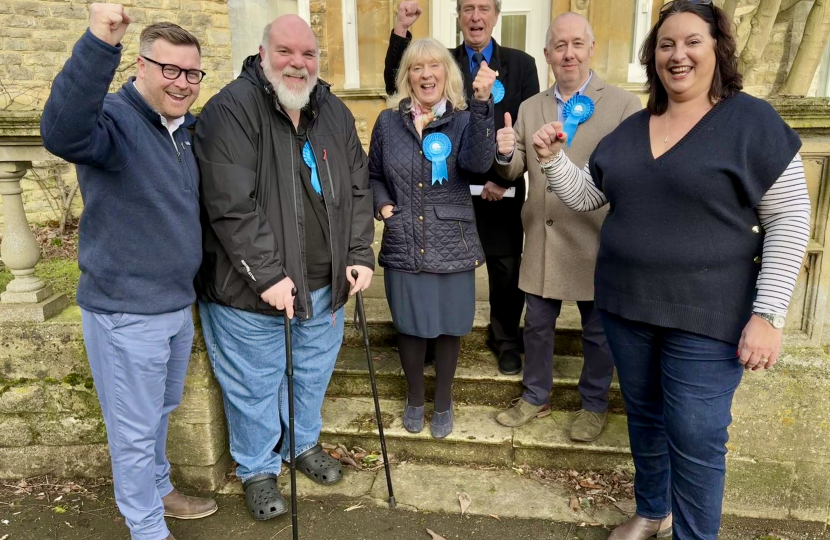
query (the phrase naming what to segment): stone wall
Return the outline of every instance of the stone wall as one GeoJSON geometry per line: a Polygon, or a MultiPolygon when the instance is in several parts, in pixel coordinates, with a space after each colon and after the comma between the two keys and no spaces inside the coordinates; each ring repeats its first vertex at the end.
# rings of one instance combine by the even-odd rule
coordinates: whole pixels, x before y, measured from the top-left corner
{"type": "MultiPolygon", "coordinates": [[[[84,348],[79,308],[75,306],[66,309],[61,315],[45,323],[0,325],[0,449],[0,478],[19,478],[47,474],[65,477],[98,477],[111,475],[105,428],[84,348]]],[[[197,328],[182,405],[171,415],[168,451],[175,480],[198,489],[215,490],[231,465],[220,392],[209,366],[200,328],[197,328]]]]}

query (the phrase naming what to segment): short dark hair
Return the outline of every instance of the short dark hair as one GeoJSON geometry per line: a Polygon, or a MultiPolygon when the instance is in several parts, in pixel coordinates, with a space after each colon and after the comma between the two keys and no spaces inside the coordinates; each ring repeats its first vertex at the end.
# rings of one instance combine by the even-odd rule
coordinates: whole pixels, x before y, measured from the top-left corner
{"type": "Polygon", "coordinates": [[[147,56],[152,45],[157,39],[162,39],[174,45],[191,46],[195,46],[201,56],[201,48],[198,39],[190,33],[181,27],[173,23],[167,22],[159,22],[161,23],[152,24],[144,28],[140,35],[140,55],[147,56]]]}
{"type": "Polygon", "coordinates": [[[651,114],[658,115],[664,114],[668,106],[668,95],[657,73],[655,61],[659,29],[670,16],[680,13],[692,13],[704,20],[708,25],[711,36],[715,41],[716,66],[709,95],[711,100],[716,102],[734,95],[742,89],[742,76],[738,69],[737,45],[731,29],[731,24],[723,10],[713,4],[698,3],[688,0],[674,0],[661,11],[657,22],[648,35],[640,51],[640,62],[645,69],[647,77],[645,88],[649,95],[647,108],[651,114]]]}

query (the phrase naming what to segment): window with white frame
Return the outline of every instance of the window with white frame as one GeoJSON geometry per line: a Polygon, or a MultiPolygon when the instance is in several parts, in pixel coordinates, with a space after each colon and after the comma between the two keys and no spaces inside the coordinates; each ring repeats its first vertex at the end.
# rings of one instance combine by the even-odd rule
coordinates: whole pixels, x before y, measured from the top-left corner
{"type": "Polygon", "coordinates": [[[633,83],[641,83],[646,81],[646,74],[644,69],[639,62],[639,51],[651,28],[652,10],[652,0],[635,0],[635,6],[632,25],[632,37],[628,75],[628,82],[633,83]]]}
{"type": "Polygon", "coordinates": [[[310,22],[310,0],[228,0],[229,20],[230,24],[232,57],[234,74],[238,75],[242,67],[243,61],[249,56],[257,53],[262,37],[263,30],[266,24],[279,16],[287,14],[296,14],[303,18],[306,22],[310,22]]]}

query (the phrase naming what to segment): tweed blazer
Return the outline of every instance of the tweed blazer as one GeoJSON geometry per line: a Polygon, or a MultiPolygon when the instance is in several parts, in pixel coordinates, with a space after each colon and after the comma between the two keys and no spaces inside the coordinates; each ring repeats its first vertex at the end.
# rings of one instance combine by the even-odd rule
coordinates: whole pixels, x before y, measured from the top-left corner
{"type": "MultiPolygon", "coordinates": [[[[509,163],[496,165],[498,173],[506,179],[515,179],[528,170],[528,197],[522,209],[522,222],[525,234],[525,243],[519,285],[524,292],[545,298],[578,301],[594,300],[594,272],[599,244],[599,232],[607,211],[607,207],[591,212],[582,213],[570,210],[553,194],[548,194],[546,178],[536,160],[536,154],[532,144],[532,135],[543,125],[558,120],[558,110],[553,86],[522,103],[514,127],[516,134],[516,148],[509,163]]],[[[565,147],[565,154],[580,168],[584,167],[600,140],[615,129],[624,119],[643,108],[638,97],[632,93],[606,83],[594,73],[584,93],[595,102],[595,111],[591,118],[579,126],[571,147],[565,147]]]]}

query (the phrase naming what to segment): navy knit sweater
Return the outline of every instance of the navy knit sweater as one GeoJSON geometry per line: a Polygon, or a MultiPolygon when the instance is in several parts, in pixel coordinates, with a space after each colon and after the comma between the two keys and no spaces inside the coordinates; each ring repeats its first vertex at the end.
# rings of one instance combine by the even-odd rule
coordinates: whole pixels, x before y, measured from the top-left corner
{"type": "Polygon", "coordinates": [[[591,176],[611,205],[603,226],[595,276],[596,302],[598,307],[632,320],[689,331],[736,344],[750,316],[763,249],[763,236],[755,206],[791,162],[801,145],[798,135],[786,125],[771,106],[762,100],[740,93],[717,104],[682,140],[656,160],[651,154],[648,111],[632,115],[598,145],[589,163],[591,176]]]}
{"type": "Polygon", "coordinates": [[[42,144],[52,153],[75,164],[84,204],[80,226],[79,265],[82,272],[77,293],[78,304],[87,310],[104,313],[160,314],[184,308],[195,301],[193,280],[201,262],[201,234],[198,199],[198,170],[186,125],[194,122],[192,116],[171,136],[158,113],[147,104],[130,80],[115,94],[106,94],[122,55],[120,46],[114,47],[96,38],[88,30],[74,47],[72,55],[54,82],[41,121],[42,144]]]}

